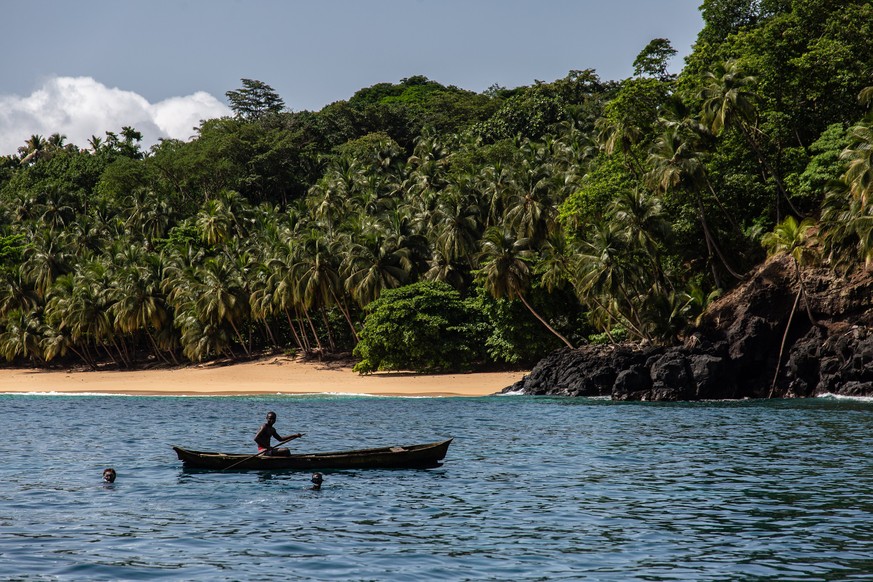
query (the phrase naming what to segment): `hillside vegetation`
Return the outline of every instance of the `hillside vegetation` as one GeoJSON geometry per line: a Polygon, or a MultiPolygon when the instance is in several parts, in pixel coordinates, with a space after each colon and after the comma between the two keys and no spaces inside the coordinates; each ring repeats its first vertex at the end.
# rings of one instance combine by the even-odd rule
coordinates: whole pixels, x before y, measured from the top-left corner
{"type": "Polygon", "coordinates": [[[667,346],[683,338],[715,297],[739,284],[768,254],[788,253],[798,271],[809,265],[848,273],[873,262],[873,79],[873,5],[867,0],[703,0],[704,28],[678,76],[667,71],[675,52],[668,39],[654,39],[638,54],[631,79],[603,80],[591,69],[572,70],[562,79],[510,89],[495,86],[479,94],[418,76],[368,87],[317,112],[291,110],[266,82],[249,79],[226,94],[235,116],[201,122],[192,141],[165,140],[144,152],[135,127],[93,137],[87,150],[66,144],[64,135],[32,136],[15,155],[0,158],[0,353],[13,365],[137,366],[252,357],[269,351],[356,352],[360,372],[396,368],[436,370],[531,364],[556,347],[634,339],[667,346]]]}

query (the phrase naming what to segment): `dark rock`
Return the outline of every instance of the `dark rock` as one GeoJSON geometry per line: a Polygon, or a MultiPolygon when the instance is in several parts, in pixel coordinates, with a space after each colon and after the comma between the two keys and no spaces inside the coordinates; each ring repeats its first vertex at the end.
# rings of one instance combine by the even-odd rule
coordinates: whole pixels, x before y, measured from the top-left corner
{"type": "Polygon", "coordinates": [[[617,401],[638,400],[644,400],[645,395],[650,393],[652,388],[652,381],[647,369],[643,366],[636,364],[627,369],[620,371],[613,386],[612,393],[612,399],[617,401]]]}
{"type": "Polygon", "coordinates": [[[664,401],[692,400],[696,398],[696,386],[691,368],[688,360],[679,349],[673,349],[654,360],[650,368],[650,373],[652,380],[652,388],[651,395],[643,400],[664,401]]]}
{"type": "Polygon", "coordinates": [[[561,349],[545,357],[523,380],[505,390],[536,394],[557,394],[587,396],[611,395],[614,400],[680,400],[758,397],[805,397],[829,393],[873,397],[873,273],[861,272],[843,278],[826,269],[803,269],[801,278],[805,292],[792,315],[798,292],[798,273],[790,257],[780,256],[768,261],[708,309],[698,329],[689,334],[680,346],[664,347],[629,344],[614,346],[584,346],[576,350],[561,349]]]}
{"type": "Polygon", "coordinates": [[[690,366],[696,387],[696,399],[732,399],[736,397],[737,388],[732,367],[727,358],[704,353],[689,355],[690,366]]]}

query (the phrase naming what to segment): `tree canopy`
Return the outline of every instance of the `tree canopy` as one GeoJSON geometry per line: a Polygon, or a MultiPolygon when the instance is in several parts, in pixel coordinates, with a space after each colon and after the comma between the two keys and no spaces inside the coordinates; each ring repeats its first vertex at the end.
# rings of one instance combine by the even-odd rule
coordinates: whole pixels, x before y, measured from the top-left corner
{"type": "Polygon", "coordinates": [[[873,7],[868,0],[703,0],[704,26],[679,75],[667,73],[674,51],[668,39],[655,38],[636,56],[632,78],[603,81],[592,69],[574,69],[562,78],[509,89],[493,86],[480,94],[418,76],[367,87],[318,111],[290,111],[274,89],[262,81],[242,78],[242,87],[226,93],[234,116],[203,121],[189,142],[167,139],[145,151],[135,127],[111,128],[80,150],[60,134],[30,136],[17,152],[0,160],[0,353],[12,363],[129,367],[148,362],[175,363],[285,351],[319,354],[357,350],[362,372],[382,368],[450,369],[532,361],[559,346],[627,338],[667,344],[684,338],[711,297],[736,285],[787,232],[816,232],[820,265],[848,271],[873,265],[873,131],[871,125],[873,7]]]}

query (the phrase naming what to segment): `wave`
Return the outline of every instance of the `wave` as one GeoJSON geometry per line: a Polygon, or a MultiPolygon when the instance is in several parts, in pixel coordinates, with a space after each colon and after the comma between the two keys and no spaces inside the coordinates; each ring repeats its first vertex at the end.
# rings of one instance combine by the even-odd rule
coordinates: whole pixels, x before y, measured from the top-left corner
{"type": "Polygon", "coordinates": [[[415,395],[393,394],[373,394],[349,392],[327,392],[293,393],[278,392],[272,393],[262,392],[254,393],[204,394],[146,393],[98,392],[25,391],[16,391],[12,392],[0,392],[0,396],[33,396],[56,397],[131,397],[140,398],[144,397],[153,398],[246,398],[273,397],[277,396],[299,398],[386,398],[413,399],[444,398],[455,397],[450,395],[415,395]]]}
{"type": "Polygon", "coordinates": [[[816,396],[816,398],[826,398],[840,400],[844,400],[857,401],[862,402],[869,403],[873,402],[873,397],[869,396],[853,396],[837,394],[829,393],[825,393],[820,395],[816,396]]]}

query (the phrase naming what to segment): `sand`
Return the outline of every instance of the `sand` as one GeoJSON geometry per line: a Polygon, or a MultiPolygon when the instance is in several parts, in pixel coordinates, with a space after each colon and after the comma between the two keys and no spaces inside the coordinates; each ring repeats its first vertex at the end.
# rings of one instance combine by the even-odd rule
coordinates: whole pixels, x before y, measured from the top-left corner
{"type": "Polygon", "coordinates": [[[481,396],[493,394],[521,379],[526,372],[497,372],[425,375],[406,372],[383,372],[362,376],[354,372],[348,362],[330,362],[324,363],[297,360],[287,357],[272,357],[256,361],[229,365],[212,364],[170,369],[156,369],[133,371],[49,371],[26,369],[0,369],[0,393],[95,393],[141,395],[163,394],[168,395],[235,395],[327,393],[396,396],[481,396]]]}

